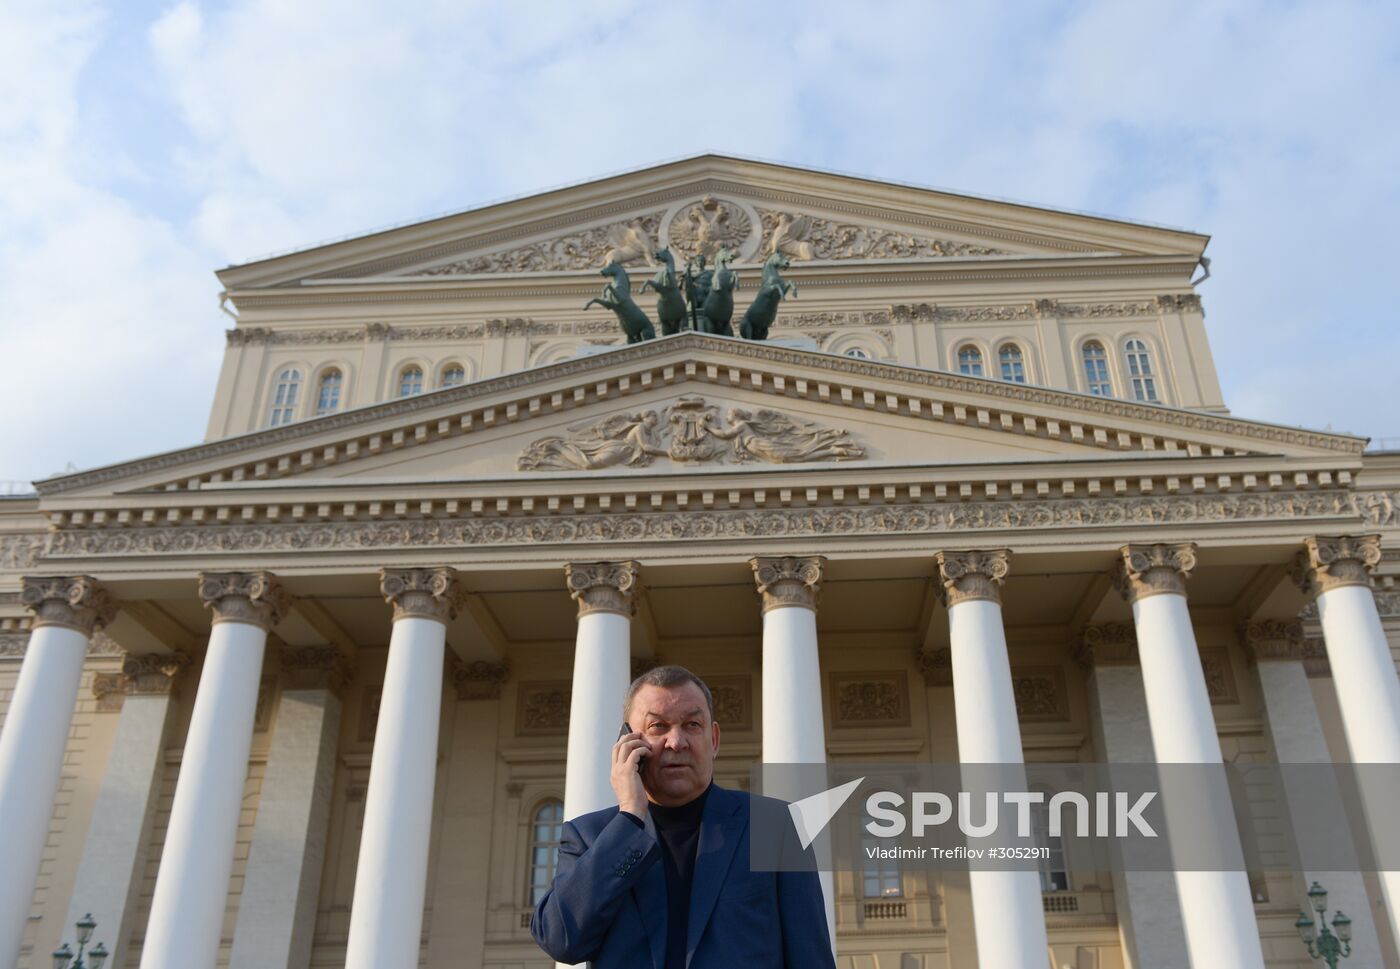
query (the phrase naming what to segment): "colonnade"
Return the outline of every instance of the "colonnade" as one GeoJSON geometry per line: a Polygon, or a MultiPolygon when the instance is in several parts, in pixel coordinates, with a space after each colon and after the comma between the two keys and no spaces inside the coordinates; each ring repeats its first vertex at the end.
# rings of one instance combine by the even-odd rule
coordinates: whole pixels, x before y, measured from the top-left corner
{"type": "MultiPolygon", "coordinates": [[[[214,619],[188,733],[142,953],[141,969],[212,969],[217,959],[267,635],[285,613],[289,598],[270,572],[202,573],[198,590],[214,619]]],[[[465,595],[454,569],[381,569],[381,591],[393,608],[393,629],[372,757],[346,960],[349,969],[408,969],[419,963],[447,626],[465,595]]],[[[91,576],[25,578],[23,600],[35,613],[33,631],[0,738],[0,826],[13,850],[0,868],[0,967],[17,959],[89,641],[94,630],[112,620],[118,605],[91,576]]],[[[1187,604],[1186,581],[1196,562],[1193,544],[1122,547],[1115,569],[1115,585],[1132,607],[1140,681],[1122,680],[1141,689],[1156,761],[1219,765],[1221,753],[1187,604]]],[[[1354,762],[1400,763],[1400,685],[1369,585],[1380,554],[1376,536],[1312,537],[1299,554],[1294,576],[1316,600],[1354,762]]],[[[630,561],[573,563],[565,567],[566,588],[579,605],[564,795],[566,818],[612,805],[608,746],[597,739],[614,735],[630,676],[630,626],[640,586],[641,566],[630,561]]],[[[936,550],[937,573],[948,617],[959,754],[963,763],[1024,763],[1000,598],[1012,562],[1009,549],[936,550]]],[[[816,615],[825,559],[814,556],[750,559],[763,616],[763,755],[765,762],[820,763],[826,759],[816,615]]],[[[1236,872],[1177,872],[1180,923],[1193,964],[1263,969],[1263,958],[1246,875],[1236,872]]],[[[972,872],[971,889],[979,962],[1000,969],[1044,969],[1048,945],[1036,872],[972,872]]],[[[332,743],[339,702],[315,694],[305,728],[321,743],[332,743]]],[[[302,810],[296,821],[308,840],[283,867],[305,880],[309,856],[319,857],[315,811],[302,810]]],[[[240,959],[242,916],[233,961],[283,959],[291,942],[274,931],[240,959]]],[[[125,756],[158,757],[162,730],[134,723],[125,756]]],[[[139,827],[153,793],[112,791],[116,812],[139,827]]],[[[1400,923],[1400,873],[1382,875],[1393,934],[1400,923]]],[[[165,660],[128,662],[169,684],[182,664],[173,655],[165,660]]],[[[134,856],[129,837],[117,849],[117,879],[134,856]]],[[[314,666],[335,679],[334,655],[314,666]]],[[[288,894],[291,909],[315,891],[288,894]]],[[[835,911],[828,874],[828,919],[835,911]]]]}

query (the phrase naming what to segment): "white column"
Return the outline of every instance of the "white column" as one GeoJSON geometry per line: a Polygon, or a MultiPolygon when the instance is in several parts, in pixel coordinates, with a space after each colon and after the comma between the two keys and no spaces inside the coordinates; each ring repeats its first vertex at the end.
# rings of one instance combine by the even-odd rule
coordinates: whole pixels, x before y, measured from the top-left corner
{"type": "Polygon", "coordinates": [[[89,912],[98,923],[101,938],[110,952],[107,969],[126,969],[127,944],[134,926],[139,892],[162,773],[164,744],[172,690],[179,672],[189,664],[186,653],[129,654],[124,660],[119,689],[124,693],[116,733],[99,788],[64,925],[69,927],[89,912]]]}
{"type": "MultiPolygon", "coordinates": [[[[1193,544],[1124,546],[1115,578],[1119,589],[1132,606],[1154,750],[1158,763],[1220,765],[1222,757],[1185,593],[1185,577],[1196,564],[1193,544]]],[[[1195,969],[1229,965],[1233,969],[1263,969],[1263,955],[1246,871],[1177,871],[1176,880],[1191,963],[1195,969]]],[[[1237,832],[1232,828],[1211,833],[1232,855],[1241,856],[1237,832]]],[[[1169,825],[1173,814],[1170,796],[1163,799],[1169,825]]]]}
{"type": "MultiPolygon", "coordinates": [[[[1024,760],[1000,602],[1000,586],[1009,570],[1009,550],[939,552],[936,556],[949,622],[959,759],[964,764],[1020,765],[1024,760]]],[[[969,873],[979,963],[989,969],[1045,969],[1049,956],[1039,877],[1036,871],[996,871],[974,870],[969,873]]]]}
{"type": "MultiPolygon", "coordinates": [[[[1370,572],[1381,560],[1379,535],[1308,538],[1293,573],[1305,590],[1314,594],[1352,761],[1357,764],[1400,764],[1400,682],[1371,588],[1370,572]]],[[[1400,947],[1400,871],[1379,872],[1390,918],[1390,932],[1400,947]]],[[[1394,804],[1386,797],[1368,796],[1363,786],[1363,802],[1369,826],[1376,830],[1394,824],[1394,804]]]]}
{"type": "Polygon", "coordinates": [[[54,801],[61,777],[63,759],[90,637],[96,627],[108,623],[115,616],[116,604],[91,576],[22,578],[21,601],[35,613],[34,625],[0,736],[0,827],[6,847],[0,869],[0,966],[13,966],[18,959],[54,801]]]}
{"type": "Polygon", "coordinates": [[[414,969],[418,966],[430,841],[445,657],[446,625],[459,609],[464,595],[453,569],[381,569],[381,591],[394,608],[394,619],[372,759],[347,946],[346,969],[414,969]]]}
{"type": "MultiPolygon", "coordinates": [[[[1146,704],[1144,683],[1138,664],[1136,637],[1132,624],[1107,623],[1084,628],[1077,650],[1077,659],[1090,670],[1088,679],[1090,715],[1096,751],[1105,763],[1146,764],[1153,760],[1152,737],[1142,714],[1146,704]]],[[[1174,877],[1170,871],[1118,871],[1111,872],[1120,934],[1127,969],[1179,969],[1186,944],[1174,877]]]]}
{"type": "Polygon", "coordinates": [[[570,563],[564,567],[569,594],[578,602],[578,621],[570,705],[566,768],[564,816],[566,820],[617,804],[610,782],[611,749],[623,721],[623,704],[630,681],[630,623],[635,607],[639,568],[637,562],[570,563]]]}
{"type": "MultiPolygon", "coordinates": [[[[1250,622],[1241,629],[1242,638],[1257,668],[1269,732],[1279,764],[1326,764],[1331,762],[1313,693],[1303,661],[1303,625],[1294,619],[1250,622]]],[[[1299,896],[1316,880],[1328,889],[1330,910],[1346,912],[1352,919],[1352,957],[1357,965],[1384,965],[1384,959],[1374,919],[1366,917],[1372,911],[1361,872],[1308,870],[1302,874],[1299,896]]],[[[1296,791],[1285,778],[1285,797],[1292,799],[1295,795],[1305,797],[1314,817],[1345,818],[1345,808],[1339,791],[1311,786],[1305,791],[1296,791]]],[[[1325,835],[1333,844],[1350,843],[1350,834],[1345,825],[1332,825],[1325,835]]],[[[1296,828],[1292,834],[1301,847],[1321,833],[1296,828]]]]}
{"type": "Polygon", "coordinates": [[[142,969],[213,969],[217,961],[242,802],[267,633],[284,615],[288,600],[271,572],[201,573],[198,593],[213,613],[213,623],[185,744],[140,962],[142,969]]]}
{"type": "Polygon", "coordinates": [[[281,690],[242,889],[230,961],[230,969],[305,969],[309,964],[335,772],[335,756],[341,709],[340,693],[350,677],[349,666],[336,647],[283,648],[280,658],[281,690]]]}
{"type": "MultiPolygon", "coordinates": [[[[760,557],[749,560],[762,604],[763,630],[762,659],[762,730],[764,763],[823,764],[827,761],[816,618],[816,607],[825,561],[823,556],[804,557],[760,557]]],[[[832,871],[818,871],[824,895],[829,934],[834,954],[836,947],[835,889],[832,871]]]]}

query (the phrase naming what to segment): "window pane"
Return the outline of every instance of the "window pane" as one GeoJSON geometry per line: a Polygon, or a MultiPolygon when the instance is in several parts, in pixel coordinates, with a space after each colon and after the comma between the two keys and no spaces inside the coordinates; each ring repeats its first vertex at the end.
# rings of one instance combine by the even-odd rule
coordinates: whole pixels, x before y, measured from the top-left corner
{"type": "Polygon", "coordinates": [[[964,347],[959,351],[958,358],[959,371],[965,375],[982,376],[983,372],[982,355],[976,347],[964,347]]]}
{"type": "Polygon", "coordinates": [[[1147,347],[1143,341],[1134,339],[1125,343],[1125,355],[1134,399],[1141,401],[1154,402],[1159,400],[1155,387],[1155,380],[1147,347]]]}
{"type": "Polygon", "coordinates": [[[1101,396],[1112,396],[1111,384],[1108,376],[1107,355],[1101,343],[1091,342],[1084,345],[1082,355],[1086,387],[1090,394],[1101,396]]]}
{"type": "Polygon", "coordinates": [[[1023,355],[1019,348],[1014,345],[1007,345],[1002,348],[999,353],[1000,374],[1002,380],[1021,383],[1026,383],[1023,355]]]}
{"type": "Polygon", "coordinates": [[[423,389],[423,370],[418,367],[409,367],[402,372],[399,389],[399,396],[403,397],[415,395],[421,393],[423,389]]]}
{"type": "Polygon", "coordinates": [[[275,427],[291,422],[294,418],[301,377],[300,371],[294,368],[288,368],[279,373],[277,382],[273,395],[272,405],[269,417],[269,426],[275,427]]]}
{"type": "Polygon", "coordinates": [[[465,382],[465,370],[463,366],[455,364],[450,364],[443,371],[441,382],[441,386],[445,388],[459,385],[465,382]]]}
{"type": "Polygon", "coordinates": [[[316,412],[317,416],[337,411],[340,400],[341,388],[343,378],[340,370],[331,370],[322,375],[318,391],[316,412]]]}
{"type": "Polygon", "coordinates": [[[863,349],[856,347],[845,351],[845,356],[862,359],[869,359],[870,355],[863,349]]]}
{"type": "Polygon", "coordinates": [[[537,808],[532,819],[532,835],[528,858],[528,868],[529,904],[535,905],[548,889],[557,866],[559,840],[562,829],[563,803],[553,799],[537,808]]]}

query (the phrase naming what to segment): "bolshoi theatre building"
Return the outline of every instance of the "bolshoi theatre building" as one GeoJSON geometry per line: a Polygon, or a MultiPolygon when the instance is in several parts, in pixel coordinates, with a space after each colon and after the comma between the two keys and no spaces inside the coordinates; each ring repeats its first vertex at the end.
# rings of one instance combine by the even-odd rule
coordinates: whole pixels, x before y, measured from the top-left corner
{"type": "MultiPolygon", "coordinates": [[[[723,737],[716,782],[743,788],[755,762],[1400,763],[1400,687],[1391,651],[1400,644],[1400,454],[1366,450],[1367,439],[1236,416],[1225,406],[1198,293],[1207,235],[732,158],[704,155],[220,270],[230,328],[203,444],[37,482],[37,494],[0,500],[0,967],[43,968],[86,912],[116,969],[459,969],[551,966],[529,935],[530,912],[552,878],[563,820],[613,803],[607,770],[628,682],[655,664],[683,664],[710,684],[723,737]],[[736,276],[732,337],[691,318],[632,340],[607,304],[626,294],[655,322],[665,252],[736,276]],[[792,285],[763,340],[739,335],[767,265],[792,285]]],[[[1124,872],[1050,842],[1039,872],[930,873],[883,861],[826,880],[840,969],[1253,969],[1313,966],[1293,924],[1315,878],[1353,921],[1351,967],[1396,969],[1400,876],[1371,872],[1124,872]]],[[[1246,791],[1235,804],[1266,851],[1296,833],[1246,791]]]]}

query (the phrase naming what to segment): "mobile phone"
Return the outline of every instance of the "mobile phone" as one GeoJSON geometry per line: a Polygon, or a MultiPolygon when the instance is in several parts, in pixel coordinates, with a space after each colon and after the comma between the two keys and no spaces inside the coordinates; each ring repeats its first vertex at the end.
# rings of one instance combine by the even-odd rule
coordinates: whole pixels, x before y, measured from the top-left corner
{"type": "MultiPolygon", "coordinates": [[[[627,734],[634,732],[629,723],[623,722],[618,735],[619,740],[627,734]]],[[[639,773],[645,763],[647,754],[643,753],[639,759],[638,764],[639,773]]]]}

